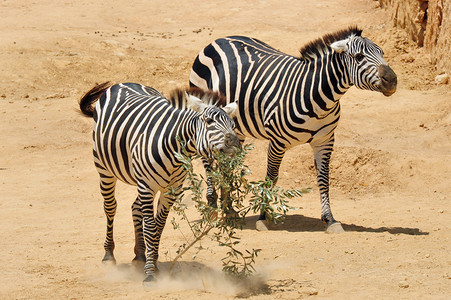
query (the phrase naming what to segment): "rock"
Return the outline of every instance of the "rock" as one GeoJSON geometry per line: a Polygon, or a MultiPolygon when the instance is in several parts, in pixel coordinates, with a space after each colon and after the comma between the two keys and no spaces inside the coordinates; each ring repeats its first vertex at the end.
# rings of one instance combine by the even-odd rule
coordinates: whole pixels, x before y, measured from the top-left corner
{"type": "Polygon", "coordinates": [[[302,287],[299,291],[300,294],[309,295],[318,295],[318,290],[313,287],[302,287]]]}
{"type": "Polygon", "coordinates": [[[406,281],[404,280],[399,282],[398,286],[402,288],[407,288],[409,287],[409,283],[406,281]]]}
{"type": "Polygon", "coordinates": [[[438,84],[447,84],[449,80],[449,75],[447,74],[440,74],[442,75],[437,75],[435,78],[435,83],[438,84]]]}

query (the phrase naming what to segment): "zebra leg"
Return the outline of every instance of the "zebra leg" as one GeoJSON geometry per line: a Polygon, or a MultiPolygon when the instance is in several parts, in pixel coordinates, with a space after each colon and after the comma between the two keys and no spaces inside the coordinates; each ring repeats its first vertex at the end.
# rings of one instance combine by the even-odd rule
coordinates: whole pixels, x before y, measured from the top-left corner
{"type": "MultiPolygon", "coordinates": [[[[267,174],[266,176],[276,184],[278,178],[280,166],[285,153],[287,149],[284,145],[278,144],[274,141],[271,140],[269,144],[267,158],[267,174]]],[[[256,223],[256,229],[259,231],[267,231],[269,226],[268,221],[267,223],[265,212],[261,211],[258,221],[256,223]]]]}
{"type": "Polygon", "coordinates": [[[134,249],[135,257],[131,263],[137,267],[143,267],[145,263],[146,259],[145,252],[145,246],[143,234],[143,222],[142,205],[141,201],[138,196],[132,206],[132,214],[134,226],[135,238],[135,244],[134,249]]]}
{"type": "MultiPolygon", "coordinates": [[[[148,205],[144,205],[144,200],[143,203],[144,231],[145,242],[147,250],[146,264],[144,268],[146,275],[144,282],[145,285],[148,285],[155,280],[155,274],[159,271],[156,264],[158,259],[159,248],[161,237],[170,209],[178,195],[170,195],[162,191],[161,191],[158,203],[157,211],[155,217],[153,209],[154,208],[153,201],[148,205]],[[147,229],[150,228],[150,233],[147,229]]],[[[176,189],[176,184],[172,186],[176,189]]]]}
{"type": "Polygon", "coordinates": [[[230,196],[230,191],[226,189],[222,188],[221,189],[221,208],[228,218],[236,218],[234,219],[240,218],[240,216],[238,212],[233,208],[233,202],[230,196]]]}
{"type": "MultiPolygon", "coordinates": [[[[207,176],[207,192],[206,196],[209,206],[214,207],[212,208],[217,208],[217,202],[218,196],[215,188],[212,182],[212,178],[209,176],[207,176]]],[[[202,158],[202,161],[205,169],[207,173],[211,172],[211,162],[210,160],[206,158],[202,158]]]]}
{"type": "Polygon", "coordinates": [[[138,182],[138,197],[141,204],[141,210],[143,218],[143,235],[146,251],[147,249],[146,257],[146,261],[144,267],[144,269],[146,276],[144,283],[148,283],[155,280],[155,275],[158,271],[157,264],[158,254],[154,249],[158,250],[158,245],[156,248],[155,245],[159,242],[156,241],[157,231],[157,226],[154,215],[154,198],[155,194],[153,190],[151,189],[145,184],[141,182],[138,182]]]}
{"type": "MultiPolygon", "coordinates": [[[[211,177],[207,176],[207,192],[206,196],[209,206],[214,207],[212,208],[217,208],[217,203],[218,195],[216,191],[215,186],[213,185],[211,177]]],[[[211,172],[211,160],[207,158],[202,158],[202,161],[205,169],[207,173],[211,172]]],[[[244,143],[245,137],[245,136],[238,133],[237,132],[237,136],[239,140],[241,145],[244,143]]],[[[224,196],[222,194],[223,191],[221,191],[221,199],[224,199],[224,196]]],[[[229,195],[224,195],[227,196],[229,195]]]]}
{"type": "MultiPolygon", "coordinates": [[[[240,218],[240,216],[238,212],[233,208],[233,202],[231,198],[230,197],[230,191],[226,189],[222,188],[221,191],[221,199],[220,201],[222,206],[221,208],[225,213],[228,218],[240,218]]],[[[245,136],[238,133],[237,132],[237,136],[239,140],[241,146],[241,148],[245,140],[245,136]]]]}
{"type": "Polygon", "coordinates": [[[116,262],[113,252],[115,247],[113,236],[113,225],[117,207],[117,203],[115,197],[116,178],[101,172],[100,177],[100,185],[101,193],[104,199],[104,211],[107,218],[107,226],[106,239],[104,244],[105,254],[102,260],[103,263],[111,263],[115,264],[116,262]]]}
{"type": "Polygon", "coordinates": [[[332,233],[339,233],[344,231],[340,223],[334,219],[330,206],[329,193],[329,165],[331,154],[332,154],[334,138],[333,139],[333,135],[330,140],[326,143],[320,146],[312,145],[314,153],[314,159],[315,165],[317,172],[317,180],[319,188],[321,199],[321,220],[327,223],[327,232],[332,233]]]}

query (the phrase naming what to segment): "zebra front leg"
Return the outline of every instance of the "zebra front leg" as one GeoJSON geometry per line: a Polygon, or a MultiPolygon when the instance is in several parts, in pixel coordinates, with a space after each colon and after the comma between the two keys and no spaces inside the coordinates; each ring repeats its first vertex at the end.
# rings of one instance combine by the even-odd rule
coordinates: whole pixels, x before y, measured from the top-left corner
{"type": "Polygon", "coordinates": [[[327,223],[327,228],[326,232],[331,233],[337,233],[344,232],[341,223],[335,220],[332,213],[330,206],[329,193],[329,167],[330,159],[333,148],[333,141],[334,143],[333,136],[329,142],[320,146],[316,146],[312,145],[314,152],[314,159],[315,165],[317,172],[317,180],[319,188],[321,199],[321,220],[327,223]]]}
{"type": "Polygon", "coordinates": [[[104,245],[105,253],[104,257],[102,260],[103,263],[110,263],[115,264],[116,262],[113,252],[115,247],[113,236],[113,228],[115,213],[116,215],[117,203],[115,197],[116,177],[106,175],[102,173],[100,175],[100,185],[101,193],[104,199],[104,210],[107,220],[107,226],[106,237],[104,245]]]}
{"type": "Polygon", "coordinates": [[[225,214],[227,218],[232,218],[236,219],[240,218],[240,216],[238,212],[233,208],[233,201],[231,198],[230,194],[230,190],[223,188],[221,188],[221,197],[220,201],[222,210],[225,214]]]}
{"type": "MultiPolygon", "coordinates": [[[[145,243],[147,251],[146,262],[144,268],[146,276],[144,283],[147,287],[155,280],[155,276],[158,271],[157,262],[159,255],[159,247],[162,233],[171,207],[179,194],[174,196],[161,191],[160,196],[158,201],[157,212],[154,218],[154,208],[153,201],[143,202],[142,209],[143,207],[144,233],[145,243]]],[[[173,188],[177,187],[174,183],[173,188]]]]}
{"type": "Polygon", "coordinates": [[[218,196],[215,187],[212,182],[212,178],[208,175],[211,171],[211,160],[203,157],[202,160],[205,169],[207,174],[207,191],[206,196],[209,206],[214,207],[212,208],[217,208],[217,202],[218,196]]]}
{"type": "MultiPolygon", "coordinates": [[[[267,173],[266,177],[273,181],[274,184],[276,184],[278,178],[280,166],[285,153],[287,149],[286,149],[284,145],[279,144],[275,141],[271,140],[269,144],[267,158],[267,173]]],[[[259,231],[265,231],[269,230],[269,223],[267,222],[265,212],[261,211],[258,221],[256,223],[256,229],[259,231]]]]}
{"type": "Polygon", "coordinates": [[[145,252],[145,246],[143,234],[143,224],[142,205],[141,201],[138,196],[132,206],[132,214],[134,226],[135,238],[135,243],[134,250],[135,256],[131,263],[138,268],[144,267],[146,259],[145,252]]]}
{"type": "Polygon", "coordinates": [[[154,191],[150,189],[147,185],[138,182],[138,189],[139,197],[141,204],[141,210],[143,218],[143,234],[144,242],[146,250],[146,258],[145,262],[144,269],[146,276],[144,283],[146,285],[155,280],[155,276],[158,271],[157,264],[158,254],[155,250],[156,239],[157,233],[157,226],[154,215],[154,191]]]}
{"type": "MultiPolygon", "coordinates": [[[[214,209],[217,209],[217,203],[218,195],[216,191],[215,187],[212,182],[212,178],[208,175],[211,171],[211,165],[212,161],[210,159],[206,158],[203,157],[202,160],[204,167],[206,171],[207,177],[206,184],[207,182],[207,191],[206,196],[208,204],[208,205],[214,209]]],[[[214,220],[218,218],[218,215],[216,211],[213,211],[210,216],[211,219],[214,220]]]]}

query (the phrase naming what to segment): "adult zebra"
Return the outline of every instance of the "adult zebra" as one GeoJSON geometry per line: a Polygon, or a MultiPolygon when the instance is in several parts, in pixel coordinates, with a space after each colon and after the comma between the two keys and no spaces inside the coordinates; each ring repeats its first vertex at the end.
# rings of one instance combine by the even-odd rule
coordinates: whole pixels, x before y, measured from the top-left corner
{"type": "MultiPolygon", "coordinates": [[[[383,58],[383,51],[370,40],[361,36],[361,30],[355,27],[350,28],[326,35],[301,48],[299,58],[285,54],[256,39],[238,36],[217,39],[202,50],[194,61],[190,76],[190,85],[219,92],[227,97],[227,103],[238,102],[238,110],[236,118],[237,127],[236,132],[240,138],[249,137],[269,140],[267,167],[267,177],[273,180],[277,180],[280,164],[287,149],[300,144],[309,143],[313,150],[321,201],[321,219],[327,223],[328,231],[337,232],[343,231],[341,224],[334,219],[330,208],[329,197],[329,162],[334,142],[334,133],[340,114],[340,105],[339,100],[353,84],[361,89],[378,91],[389,97],[396,91],[397,81],[396,75],[383,58]]],[[[206,193],[210,202],[215,203],[216,193],[211,184],[206,193]]],[[[266,230],[265,217],[262,213],[256,229],[266,230]]]]}
{"type": "Polygon", "coordinates": [[[114,254],[113,225],[116,209],[115,188],[117,179],[138,187],[138,196],[132,206],[132,213],[135,232],[134,263],[145,263],[144,268],[146,275],[145,282],[153,281],[157,269],[158,250],[160,239],[170,208],[178,195],[167,193],[173,190],[179,192],[187,173],[173,153],[182,151],[179,139],[185,144],[188,155],[197,152],[205,157],[212,158],[214,151],[222,151],[232,155],[240,144],[234,132],[235,125],[232,118],[237,106],[234,102],[221,108],[216,105],[224,100],[219,94],[198,89],[176,90],[169,100],[154,89],[143,85],[131,83],[123,83],[112,86],[107,82],[96,86],[85,94],[79,102],[81,111],[94,119],[93,142],[94,162],[100,176],[100,187],[104,202],[104,208],[107,219],[107,229],[103,262],[115,262],[114,254]],[[154,213],[154,200],[158,202],[154,213]],[[159,199],[154,198],[159,190],[159,199]]]}

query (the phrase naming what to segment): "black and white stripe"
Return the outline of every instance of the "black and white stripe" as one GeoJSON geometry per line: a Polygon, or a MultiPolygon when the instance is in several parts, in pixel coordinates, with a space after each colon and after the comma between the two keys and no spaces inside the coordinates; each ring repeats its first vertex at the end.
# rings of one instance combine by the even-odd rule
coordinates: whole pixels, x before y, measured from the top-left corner
{"type": "Polygon", "coordinates": [[[138,196],[132,206],[132,212],[135,230],[135,263],[145,262],[146,282],[153,280],[157,267],[158,251],[160,239],[169,211],[177,195],[167,194],[173,190],[180,192],[186,173],[173,153],[181,151],[180,139],[185,144],[188,154],[199,153],[205,157],[212,159],[215,151],[223,151],[232,155],[240,144],[234,132],[235,125],[232,117],[236,109],[236,104],[232,103],[222,108],[217,107],[224,100],[216,93],[192,89],[186,91],[178,90],[168,99],[154,89],[143,85],[131,83],[118,84],[110,87],[106,82],[93,88],[80,100],[80,108],[85,115],[92,116],[94,120],[93,143],[94,162],[100,176],[100,186],[107,218],[107,228],[104,262],[115,262],[114,254],[113,223],[116,210],[115,188],[117,179],[129,184],[138,186],[138,196]],[[155,198],[157,192],[161,192],[159,198],[155,198]],[[154,199],[157,203],[154,209],[154,199]]]}
{"type": "MultiPolygon", "coordinates": [[[[303,47],[299,58],[285,54],[256,39],[238,36],[217,39],[202,50],[194,61],[190,77],[190,85],[219,92],[226,96],[227,103],[238,102],[238,110],[236,118],[238,136],[269,140],[267,175],[271,180],[277,180],[280,164],[287,149],[300,144],[309,143],[313,150],[321,198],[321,218],[329,225],[335,223],[329,204],[329,162],[334,142],[334,131],[340,116],[340,105],[339,100],[352,85],[362,89],[378,91],[389,97],[396,89],[396,75],[383,58],[383,51],[370,40],[361,36],[361,30],[354,27],[321,37],[303,47]]],[[[213,187],[209,187],[209,200],[214,201],[213,187]]]]}

